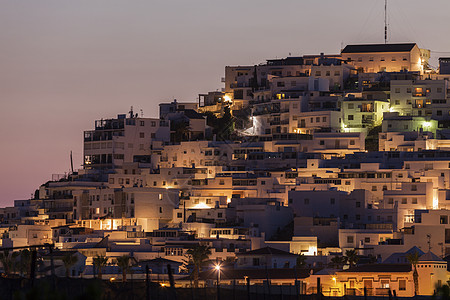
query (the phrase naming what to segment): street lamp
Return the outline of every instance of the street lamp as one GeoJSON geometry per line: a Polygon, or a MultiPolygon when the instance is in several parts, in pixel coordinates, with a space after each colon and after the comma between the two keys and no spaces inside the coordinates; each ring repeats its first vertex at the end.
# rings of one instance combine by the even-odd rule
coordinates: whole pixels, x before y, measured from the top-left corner
{"type": "Polygon", "coordinates": [[[221,267],[220,264],[216,264],[218,265],[214,265],[216,266],[214,267],[217,272],[217,300],[220,300],[220,291],[219,287],[220,279],[220,271],[221,267]]]}
{"type": "Polygon", "coordinates": [[[220,278],[220,273],[221,267],[220,265],[216,265],[215,268],[215,269],[217,272],[217,283],[219,286],[220,278]]]}

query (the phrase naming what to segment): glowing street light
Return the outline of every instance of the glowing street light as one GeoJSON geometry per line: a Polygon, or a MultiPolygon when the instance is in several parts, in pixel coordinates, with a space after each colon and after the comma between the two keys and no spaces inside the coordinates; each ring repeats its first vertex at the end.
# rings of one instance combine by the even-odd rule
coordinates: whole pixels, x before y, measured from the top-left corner
{"type": "Polygon", "coordinates": [[[220,290],[219,286],[220,282],[220,272],[221,268],[220,264],[216,264],[215,267],[214,267],[217,272],[217,300],[220,300],[220,290]]]}
{"type": "Polygon", "coordinates": [[[217,285],[219,285],[220,279],[220,273],[221,267],[218,263],[217,265],[214,266],[216,267],[214,267],[217,272],[217,285]]]}

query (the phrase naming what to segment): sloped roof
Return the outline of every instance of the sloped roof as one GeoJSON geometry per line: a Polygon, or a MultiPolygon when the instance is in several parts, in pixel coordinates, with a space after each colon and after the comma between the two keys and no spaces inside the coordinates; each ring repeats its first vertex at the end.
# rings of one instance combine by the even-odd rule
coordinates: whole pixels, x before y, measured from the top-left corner
{"type": "Polygon", "coordinates": [[[439,257],[430,251],[424,254],[419,257],[419,262],[428,262],[432,261],[437,262],[444,262],[444,260],[439,257]]]}
{"type": "Polygon", "coordinates": [[[171,260],[159,257],[158,258],[147,260],[142,260],[138,262],[141,264],[158,264],[156,265],[163,264],[176,264],[180,265],[183,264],[182,262],[171,260]]]}
{"type": "Polygon", "coordinates": [[[418,247],[415,246],[403,253],[401,252],[394,253],[392,254],[382,262],[385,264],[392,264],[405,263],[409,263],[409,262],[406,256],[409,254],[411,254],[417,252],[419,255],[420,256],[426,253],[423,252],[423,251],[418,248],[418,247]]]}
{"type": "Polygon", "coordinates": [[[205,119],[205,116],[199,113],[194,110],[190,109],[186,109],[184,110],[183,111],[184,115],[190,119],[205,119]]]}
{"type": "Polygon", "coordinates": [[[285,251],[270,247],[263,247],[265,248],[260,248],[255,250],[249,251],[242,253],[236,253],[236,255],[275,255],[294,256],[298,256],[296,255],[285,251]]]}
{"type": "Polygon", "coordinates": [[[340,53],[364,53],[387,52],[407,52],[411,51],[416,44],[414,43],[401,43],[397,44],[367,44],[351,45],[347,45],[340,53]]]}
{"type": "Polygon", "coordinates": [[[363,265],[354,267],[350,269],[344,270],[338,272],[345,273],[354,273],[358,272],[363,273],[367,272],[382,273],[386,272],[391,273],[395,273],[402,272],[400,273],[409,272],[413,269],[412,268],[411,264],[366,264],[368,265],[363,265]]]}

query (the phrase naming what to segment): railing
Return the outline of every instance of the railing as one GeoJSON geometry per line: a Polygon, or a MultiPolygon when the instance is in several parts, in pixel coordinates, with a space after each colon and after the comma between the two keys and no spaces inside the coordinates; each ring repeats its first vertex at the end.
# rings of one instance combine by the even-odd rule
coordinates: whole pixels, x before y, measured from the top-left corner
{"type": "Polygon", "coordinates": [[[252,87],[249,84],[245,83],[233,83],[229,86],[232,88],[239,88],[248,87],[252,87]]]}

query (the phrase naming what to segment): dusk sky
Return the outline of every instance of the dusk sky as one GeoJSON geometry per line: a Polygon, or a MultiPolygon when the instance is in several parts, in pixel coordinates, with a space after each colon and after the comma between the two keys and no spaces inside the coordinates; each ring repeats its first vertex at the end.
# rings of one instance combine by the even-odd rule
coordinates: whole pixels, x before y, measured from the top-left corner
{"type": "MultiPolygon", "coordinates": [[[[0,0],[0,105],[2,116],[0,123],[1,152],[0,187],[0,206],[12,205],[14,199],[26,199],[43,183],[51,179],[53,174],[63,174],[70,169],[69,153],[73,150],[75,168],[82,168],[82,132],[93,128],[94,120],[128,112],[132,105],[137,113],[142,108],[145,117],[157,117],[158,103],[171,101],[175,98],[179,101],[196,101],[198,94],[221,89],[225,65],[254,65],[271,58],[321,53],[338,54],[342,46],[352,43],[383,43],[384,0],[301,0],[292,1],[240,0],[217,1],[177,0],[103,0],[52,0],[0,0]]],[[[450,56],[450,0],[389,0],[389,42],[417,42],[419,47],[432,50],[432,65],[436,66],[437,56],[450,56]]]]}

